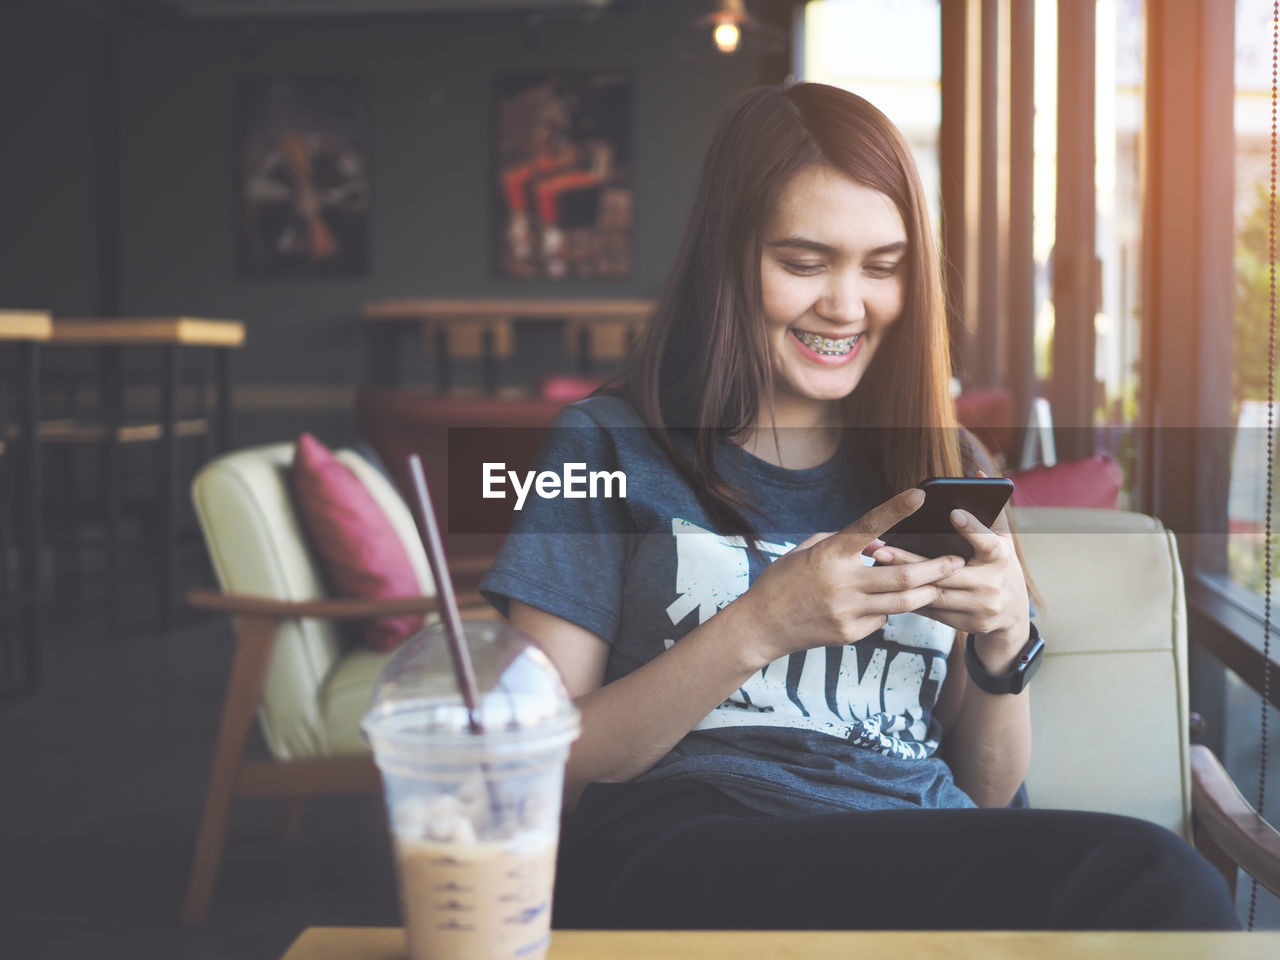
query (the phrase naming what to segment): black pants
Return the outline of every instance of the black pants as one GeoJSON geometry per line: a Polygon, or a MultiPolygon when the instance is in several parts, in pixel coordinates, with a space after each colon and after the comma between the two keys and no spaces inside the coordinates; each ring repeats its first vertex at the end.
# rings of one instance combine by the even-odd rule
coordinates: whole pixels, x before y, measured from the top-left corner
{"type": "Polygon", "coordinates": [[[563,827],[553,921],[557,928],[667,929],[1239,929],[1239,924],[1223,878],[1195,850],[1170,831],[1142,820],[1106,814],[1010,809],[878,811],[780,817],[762,816],[702,783],[683,782],[591,785],[563,827]]]}

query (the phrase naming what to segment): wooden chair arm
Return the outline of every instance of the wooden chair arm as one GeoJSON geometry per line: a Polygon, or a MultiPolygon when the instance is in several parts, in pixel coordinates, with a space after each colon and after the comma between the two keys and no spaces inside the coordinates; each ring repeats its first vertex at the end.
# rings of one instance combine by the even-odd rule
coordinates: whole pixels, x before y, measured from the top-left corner
{"type": "MultiPolygon", "coordinates": [[[[306,618],[346,620],[372,619],[385,616],[400,616],[431,613],[437,610],[438,603],[435,597],[408,597],[373,600],[352,598],[330,598],[306,601],[286,601],[268,597],[239,594],[227,594],[212,590],[196,588],[187,593],[187,602],[194,608],[238,616],[251,616],[281,619],[306,618]]],[[[464,609],[488,606],[478,593],[459,594],[459,606],[464,609]]]]}
{"type": "Polygon", "coordinates": [[[1191,751],[1192,800],[1193,816],[1198,831],[1203,830],[1214,844],[1243,870],[1276,895],[1280,895],[1280,832],[1260,816],[1245,799],[1211,750],[1202,745],[1192,745],[1191,751]]]}
{"type": "Polygon", "coordinates": [[[451,574],[456,577],[462,575],[487,573],[496,558],[496,554],[490,555],[465,556],[449,559],[448,566],[451,574]]]}

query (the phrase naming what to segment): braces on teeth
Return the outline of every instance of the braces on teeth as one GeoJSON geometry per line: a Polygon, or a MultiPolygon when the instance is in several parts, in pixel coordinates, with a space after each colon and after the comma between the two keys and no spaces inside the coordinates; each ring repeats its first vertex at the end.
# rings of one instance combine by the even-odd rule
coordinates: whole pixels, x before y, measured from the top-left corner
{"type": "Polygon", "coordinates": [[[799,340],[816,352],[825,355],[844,355],[850,351],[859,338],[860,334],[837,340],[824,337],[797,330],[795,334],[799,340]]]}

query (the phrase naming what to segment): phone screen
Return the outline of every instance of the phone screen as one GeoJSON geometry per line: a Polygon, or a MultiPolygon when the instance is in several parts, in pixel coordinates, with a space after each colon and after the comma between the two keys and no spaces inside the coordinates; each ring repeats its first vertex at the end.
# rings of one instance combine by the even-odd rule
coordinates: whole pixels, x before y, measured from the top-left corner
{"type": "Polygon", "coordinates": [[[988,527],[994,523],[1012,494],[1013,482],[1006,478],[928,478],[919,485],[925,494],[925,502],[915,513],[901,521],[884,534],[882,538],[887,544],[929,558],[947,555],[958,555],[968,561],[974,554],[972,545],[956,531],[950,520],[951,511],[958,508],[967,511],[988,527]]]}

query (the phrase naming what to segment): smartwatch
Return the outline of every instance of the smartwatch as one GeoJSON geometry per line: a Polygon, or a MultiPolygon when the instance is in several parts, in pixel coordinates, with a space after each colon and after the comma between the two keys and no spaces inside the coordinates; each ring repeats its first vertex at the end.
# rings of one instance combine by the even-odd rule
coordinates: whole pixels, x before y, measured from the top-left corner
{"type": "Polygon", "coordinates": [[[964,657],[968,674],[979,688],[991,694],[1016,694],[1022,691],[1039,667],[1044,649],[1044,643],[1035,624],[1031,623],[1028,641],[1019,654],[1014,666],[1004,674],[994,675],[989,672],[978,657],[971,637],[966,640],[964,657]]]}

